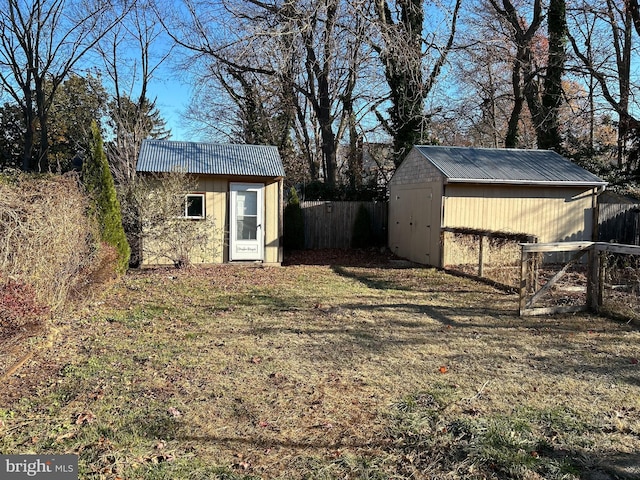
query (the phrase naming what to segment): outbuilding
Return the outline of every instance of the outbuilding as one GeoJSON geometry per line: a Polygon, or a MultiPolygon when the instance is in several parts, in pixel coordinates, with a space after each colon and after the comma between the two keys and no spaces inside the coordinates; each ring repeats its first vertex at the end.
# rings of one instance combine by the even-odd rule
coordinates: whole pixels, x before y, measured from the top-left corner
{"type": "Polygon", "coordinates": [[[537,237],[538,242],[589,241],[595,238],[597,197],[604,189],[607,183],[600,178],[552,151],[540,150],[494,149],[435,146],[415,146],[395,172],[389,183],[389,248],[398,256],[423,264],[442,267],[448,262],[443,232],[452,228],[520,234],[537,237]]]}
{"type": "MultiPolygon", "coordinates": [[[[196,179],[195,191],[185,192],[185,221],[200,221],[213,218],[216,230],[211,232],[210,249],[190,261],[194,263],[260,262],[266,264],[281,264],[283,255],[281,242],[282,234],[283,188],[284,169],[277,147],[271,146],[210,143],[160,140],[144,140],[141,146],[136,169],[138,175],[152,175],[179,171],[196,179]]],[[[143,247],[142,265],[170,264],[171,260],[158,256],[145,258],[143,247]]]]}

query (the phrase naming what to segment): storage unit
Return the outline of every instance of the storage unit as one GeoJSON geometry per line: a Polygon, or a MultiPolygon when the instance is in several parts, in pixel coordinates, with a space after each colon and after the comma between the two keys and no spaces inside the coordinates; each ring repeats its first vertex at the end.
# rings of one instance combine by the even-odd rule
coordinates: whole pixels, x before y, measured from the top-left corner
{"type": "MultiPolygon", "coordinates": [[[[216,231],[211,233],[209,253],[205,252],[196,259],[191,259],[192,263],[223,263],[237,261],[261,262],[267,264],[280,264],[282,260],[281,240],[282,236],[283,189],[284,169],[277,148],[273,146],[239,145],[158,140],[145,140],[142,144],[136,169],[139,176],[179,171],[197,178],[197,190],[185,193],[189,207],[184,216],[191,222],[211,218],[215,219],[216,231]]],[[[146,258],[142,257],[142,265],[170,264],[169,258],[146,258]]]]}
{"type": "Polygon", "coordinates": [[[398,168],[389,183],[389,248],[399,256],[420,263],[440,267],[448,263],[442,232],[446,228],[460,228],[534,235],[542,242],[593,240],[597,197],[605,188],[606,182],[552,151],[536,150],[492,149],[432,146],[415,146],[398,168]]]}

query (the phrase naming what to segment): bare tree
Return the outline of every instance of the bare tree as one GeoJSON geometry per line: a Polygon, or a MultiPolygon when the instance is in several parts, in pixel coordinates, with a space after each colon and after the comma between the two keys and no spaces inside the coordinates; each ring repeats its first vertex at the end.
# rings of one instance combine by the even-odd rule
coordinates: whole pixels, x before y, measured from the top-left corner
{"type": "Polygon", "coordinates": [[[168,138],[170,132],[165,130],[165,122],[157,108],[155,99],[148,99],[148,89],[150,83],[171,54],[172,48],[162,43],[164,31],[157,21],[156,14],[148,0],[140,0],[123,21],[110,31],[97,45],[97,49],[104,64],[106,75],[113,89],[113,99],[110,106],[110,123],[115,137],[109,146],[109,160],[117,180],[122,185],[134,181],[137,158],[141,143],[146,137],[161,138],[168,138]]]}
{"type": "Polygon", "coordinates": [[[456,0],[453,7],[446,40],[441,44],[436,41],[434,31],[423,37],[424,11],[423,0],[374,0],[374,8],[379,32],[374,44],[384,67],[385,74],[389,89],[389,99],[392,105],[389,111],[389,122],[379,112],[378,117],[393,138],[397,166],[413,145],[422,141],[426,127],[426,118],[424,110],[424,102],[431,92],[453,46],[461,0],[456,0]],[[432,55],[436,57],[426,78],[422,75],[426,58],[432,55]]]}
{"type": "Polygon", "coordinates": [[[214,21],[203,14],[203,5],[185,2],[187,17],[180,20],[181,28],[170,28],[175,40],[193,53],[191,57],[208,65],[206,72],[216,72],[213,76],[237,106],[244,140],[261,137],[269,128],[253,121],[259,117],[262,124],[265,120],[259,109],[265,106],[278,110],[281,123],[275,131],[278,146],[297,146],[299,156],[305,159],[310,179],[322,178],[327,185],[334,186],[338,176],[338,146],[345,136],[354,133],[353,123],[358,114],[353,102],[357,96],[358,61],[365,38],[358,29],[362,27],[358,10],[344,0],[324,0],[320,2],[301,0],[289,2],[246,0],[224,3],[227,21],[235,24],[233,31],[225,32],[225,27],[213,28],[214,21]]]}
{"type": "Polygon", "coordinates": [[[582,7],[573,11],[574,24],[569,39],[574,53],[586,72],[598,85],[603,97],[618,116],[618,135],[617,164],[620,169],[624,168],[627,152],[627,148],[632,136],[640,128],[640,121],[634,113],[635,107],[632,102],[634,86],[631,81],[632,63],[635,54],[632,36],[634,28],[633,7],[627,8],[627,2],[620,0],[608,0],[604,3],[592,4],[585,3],[582,7]]]}
{"type": "Polygon", "coordinates": [[[57,89],[77,64],[96,44],[125,15],[125,11],[117,11],[115,5],[108,1],[92,2],[69,0],[8,0],[0,14],[0,81],[5,89],[22,108],[25,121],[25,142],[22,166],[24,170],[48,170],[48,112],[57,89]],[[37,127],[40,135],[39,151],[33,156],[37,127]]]}
{"type": "Polygon", "coordinates": [[[536,71],[532,45],[536,34],[543,20],[542,0],[534,0],[531,20],[525,24],[523,17],[509,0],[502,0],[502,5],[496,0],[489,0],[494,9],[507,23],[511,29],[511,38],[516,48],[516,54],[513,65],[512,72],[513,106],[508,124],[508,128],[505,143],[505,147],[512,148],[518,146],[518,129],[526,99],[529,99],[529,107],[533,116],[535,111],[539,111],[538,104],[538,86],[535,81],[536,71]]]}

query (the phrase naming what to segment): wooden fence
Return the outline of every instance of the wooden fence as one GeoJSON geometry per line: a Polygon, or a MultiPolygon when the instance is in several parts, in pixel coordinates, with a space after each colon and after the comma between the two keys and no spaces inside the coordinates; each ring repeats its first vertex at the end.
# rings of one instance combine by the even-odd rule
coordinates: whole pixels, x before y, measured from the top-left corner
{"type": "Polygon", "coordinates": [[[622,243],[623,244],[640,245],[640,204],[601,203],[599,206],[598,219],[598,241],[622,243]]]}
{"type": "MultiPolygon", "coordinates": [[[[567,313],[588,310],[598,312],[603,309],[605,292],[619,286],[607,285],[613,275],[605,275],[605,270],[610,269],[612,263],[607,260],[607,256],[623,255],[640,258],[640,247],[613,243],[597,242],[561,242],[559,243],[527,243],[521,245],[522,253],[521,265],[519,311],[521,315],[535,315],[559,313],[567,313]],[[540,274],[544,267],[540,261],[540,255],[551,252],[572,252],[573,256],[544,281],[540,281],[540,274]],[[565,287],[560,286],[561,279],[567,275],[571,268],[579,265],[583,258],[587,260],[584,275],[575,275],[565,287]],[[565,294],[560,296],[561,304],[537,306],[545,296],[552,294],[555,290],[564,290],[565,294]],[[572,297],[579,301],[570,303],[572,297]],[[574,295],[579,291],[586,295],[574,295]]],[[[640,299],[638,295],[638,286],[640,270],[637,266],[638,262],[625,260],[621,269],[625,274],[628,285],[622,285],[631,292],[624,300],[625,305],[633,305],[632,310],[637,312],[637,304],[640,299]]]]}
{"type": "Polygon", "coordinates": [[[359,207],[363,204],[369,212],[371,219],[372,245],[387,245],[387,202],[328,201],[306,201],[301,203],[305,226],[305,249],[350,248],[354,224],[359,207]]]}

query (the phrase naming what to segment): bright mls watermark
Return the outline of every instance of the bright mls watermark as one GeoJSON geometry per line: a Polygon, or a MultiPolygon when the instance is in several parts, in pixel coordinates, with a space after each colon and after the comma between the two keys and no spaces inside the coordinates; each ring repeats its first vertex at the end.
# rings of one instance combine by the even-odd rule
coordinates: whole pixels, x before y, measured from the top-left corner
{"type": "Polygon", "coordinates": [[[0,455],[0,479],[5,480],[21,480],[25,479],[48,480],[78,480],[78,455],[0,455]]]}

